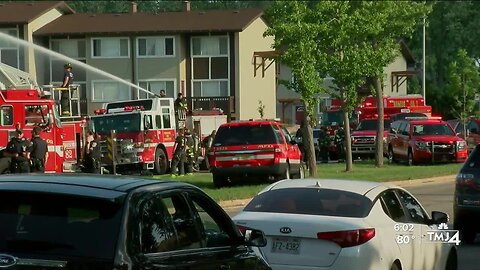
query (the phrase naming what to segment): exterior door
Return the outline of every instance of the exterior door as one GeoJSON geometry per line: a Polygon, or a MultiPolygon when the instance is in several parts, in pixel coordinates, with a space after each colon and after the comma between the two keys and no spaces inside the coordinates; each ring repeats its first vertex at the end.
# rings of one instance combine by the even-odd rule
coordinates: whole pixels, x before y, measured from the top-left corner
{"type": "Polygon", "coordinates": [[[429,217],[418,201],[410,194],[402,190],[397,190],[402,205],[406,211],[409,224],[413,226],[412,237],[415,236],[415,239],[411,242],[415,252],[414,259],[414,269],[434,269],[435,260],[439,258],[436,252],[437,244],[427,243],[427,231],[435,228],[428,225],[429,217]]]}

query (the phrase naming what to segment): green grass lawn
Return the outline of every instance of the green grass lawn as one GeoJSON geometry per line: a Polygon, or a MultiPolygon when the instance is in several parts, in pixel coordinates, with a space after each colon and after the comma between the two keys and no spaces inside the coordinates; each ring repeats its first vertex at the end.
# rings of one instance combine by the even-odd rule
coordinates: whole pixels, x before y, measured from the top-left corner
{"type": "MultiPolygon", "coordinates": [[[[344,163],[321,164],[317,165],[318,178],[348,179],[376,181],[383,182],[387,181],[408,180],[455,174],[458,172],[462,164],[447,164],[435,165],[415,166],[409,167],[405,165],[386,165],[381,168],[375,168],[373,161],[367,161],[365,162],[354,162],[354,171],[346,173],[344,163]]],[[[156,176],[153,178],[186,182],[197,186],[203,190],[218,202],[220,201],[251,198],[269,183],[247,183],[243,185],[238,184],[232,187],[217,189],[213,186],[211,173],[199,173],[192,176],[177,177],[173,179],[166,175],[160,176],[156,176]]]]}

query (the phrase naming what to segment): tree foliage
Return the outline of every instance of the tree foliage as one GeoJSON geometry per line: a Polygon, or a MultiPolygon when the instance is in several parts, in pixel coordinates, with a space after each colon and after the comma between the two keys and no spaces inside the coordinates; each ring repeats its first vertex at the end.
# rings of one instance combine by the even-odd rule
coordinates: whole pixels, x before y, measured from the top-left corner
{"type": "MultiPolygon", "coordinates": [[[[439,1],[435,3],[432,11],[427,18],[426,45],[426,97],[427,104],[432,105],[434,111],[449,119],[457,116],[452,114],[450,105],[451,101],[446,88],[448,81],[448,72],[449,64],[456,60],[458,49],[463,48],[472,59],[478,63],[480,56],[480,46],[478,46],[478,40],[480,40],[480,31],[478,31],[478,25],[480,25],[480,2],[476,1],[439,1]]],[[[417,59],[421,59],[422,55],[422,28],[418,27],[413,36],[408,42],[410,48],[417,59]]]]}
{"type": "Polygon", "coordinates": [[[307,157],[309,172],[311,176],[316,176],[316,164],[314,150],[312,126],[315,118],[314,109],[317,104],[316,96],[322,91],[321,87],[322,81],[317,69],[318,65],[317,54],[318,41],[317,39],[320,26],[314,19],[314,11],[309,8],[306,2],[296,1],[276,1],[266,12],[267,19],[269,18],[270,26],[265,35],[275,37],[274,48],[283,52],[279,57],[280,62],[286,65],[291,69],[293,76],[293,80],[279,82],[300,94],[305,108],[305,118],[307,122],[303,125],[303,143],[307,157]]]}
{"type": "Polygon", "coordinates": [[[476,104],[475,97],[480,91],[480,78],[479,69],[472,58],[467,53],[465,49],[461,49],[457,52],[455,61],[450,63],[447,70],[447,81],[445,89],[444,97],[450,101],[450,110],[455,117],[460,119],[465,122],[468,117],[473,115],[476,104]]]}

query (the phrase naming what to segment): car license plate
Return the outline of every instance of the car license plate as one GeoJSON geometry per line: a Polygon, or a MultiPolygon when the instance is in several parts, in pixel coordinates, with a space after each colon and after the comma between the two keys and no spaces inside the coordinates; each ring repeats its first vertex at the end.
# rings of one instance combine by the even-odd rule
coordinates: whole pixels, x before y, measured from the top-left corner
{"type": "Polygon", "coordinates": [[[296,238],[274,238],[272,242],[272,252],[275,253],[300,254],[301,240],[296,238]]]}
{"type": "Polygon", "coordinates": [[[238,160],[247,160],[254,159],[255,157],[251,155],[240,155],[242,156],[238,156],[238,160]]]}

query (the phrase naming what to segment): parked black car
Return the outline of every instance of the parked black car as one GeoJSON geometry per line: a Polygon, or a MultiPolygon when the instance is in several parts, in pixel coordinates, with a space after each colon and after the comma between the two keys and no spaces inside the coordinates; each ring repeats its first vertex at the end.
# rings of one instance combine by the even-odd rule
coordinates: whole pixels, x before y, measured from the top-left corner
{"type": "Polygon", "coordinates": [[[469,243],[474,242],[477,233],[480,232],[480,227],[476,221],[480,218],[480,145],[477,145],[466,161],[456,177],[456,181],[454,199],[454,228],[460,231],[461,236],[460,240],[469,243]]]}
{"type": "Polygon", "coordinates": [[[254,250],[249,246],[263,246],[267,243],[262,231],[252,230],[242,235],[227,214],[214,201],[198,188],[188,184],[176,182],[147,180],[139,178],[125,178],[96,176],[62,175],[9,175],[0,178],[0,268],[13,269],[193,269],[270,269],[263,259],[256,256],[254,250]]]}

